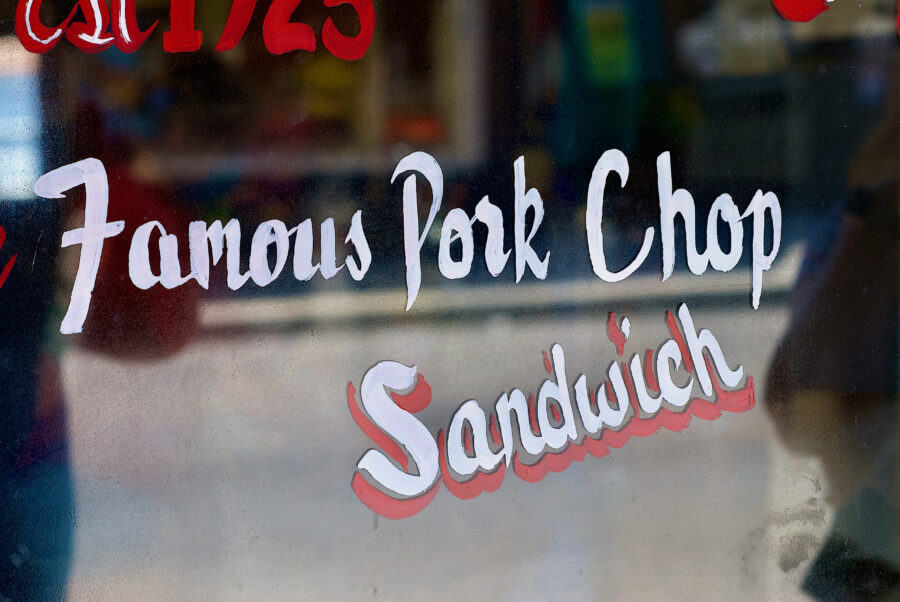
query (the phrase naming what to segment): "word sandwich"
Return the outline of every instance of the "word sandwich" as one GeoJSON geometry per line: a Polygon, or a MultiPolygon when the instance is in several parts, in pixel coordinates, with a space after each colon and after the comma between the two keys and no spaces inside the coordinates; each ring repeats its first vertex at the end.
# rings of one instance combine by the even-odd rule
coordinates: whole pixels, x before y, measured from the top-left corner
{"type": "MultiPolygon", "coordinates": [[[[548,357],[545,351],[545,369],[552,376],[541,383],[536,397],[517,388],[501,394],[491,409],[486,410],[475,400],[467,400],[453,413],[448,427],[434,435],[415,417],[432,401],[432,389],[418,369],[393,361],[380,361],[364,374],[358,391],[352,382],[347,385],[348,408],[355,422],[379,449],[368,449],[358,462],[350,485],[360,501],[377,514],[393,519],[404,519],[421,511],[431,503],[443,484],[451,494],[461,499],[471,499],[486,491],[497,491],[510,468],[520,479],[537,483],[549,472],[559,472],[589,455],[602,458],[613,448],[620,448],[633,436],[645,437],[665,428],[673,432],[686,428],[693,416],[706,420],[719,419],[723,411],[744,412],[755,405],[753,377],[745,376],[742,364],[731,369],[715,336],[707,329],[696,330],[688,305],[681,303],[676,316],[667,311],[665,320],[671,336],[656,349],[608,364],[605,381],[593,388],[583,373],[570,384],[567,376],[564,350],[555,343],[548,357]],[[702,397],[694,397],[694,390],[699,387],[702,397]]],[[[618,322],[613,312],[607,320],[607,333],[621,359],[632,327],[627,317],[618,322]]]]}

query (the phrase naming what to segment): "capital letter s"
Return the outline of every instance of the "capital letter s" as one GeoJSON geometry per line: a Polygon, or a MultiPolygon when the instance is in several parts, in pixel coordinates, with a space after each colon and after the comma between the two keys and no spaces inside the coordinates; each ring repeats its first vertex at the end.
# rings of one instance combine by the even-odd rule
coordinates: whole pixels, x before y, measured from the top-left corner
{"type": "Polygon", "coordinates": [[[419,475],[410,474],[396,467],[383,452],[371,449],[358,462],[358,469],[368,471],[377,482],[398,495],[417,496],[423,494],[432,486],[439,471],[438,448],[428,429],[409,412],[398,406],[385,389],[407,390],[417,383],[417,369],[393,361],[384,361],[377,364],[368,371],[362,381],[360,394],[363,407],[374,424],[406,448],[417,468],[419,475]]]}

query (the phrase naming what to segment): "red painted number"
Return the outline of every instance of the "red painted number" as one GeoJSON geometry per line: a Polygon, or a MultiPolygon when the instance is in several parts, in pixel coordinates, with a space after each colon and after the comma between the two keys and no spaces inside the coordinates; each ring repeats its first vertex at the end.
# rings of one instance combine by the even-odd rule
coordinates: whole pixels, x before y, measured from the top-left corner
{"type": "MultiPolygon", "coordinates": [[[[43,25],[39,16],[42,0],[18,0],[16,19],[16,33],[25,48],[33,53],[44,53],[54,47],[64,36],[75,46],[85,52],[99,52],[113,45],[125,52],[131,53],[141,47],[159,22],[142,31],[137,24],[135,0],[77,0],[68,17],[55,27],[43,25]],[[85,21],[73,21],[80,10],[85,21]],[[109,1],[113,3],[112,12],[109,7],[109,1]]],[[[291,17],[302,0],[272,0],[263,23],[263,39],[266,47],[272,54],[281,54],[296,50],[315,51],[317,45],[316,34],[310,25],[290,21],[291,17]]],[[[322,43],[331,54],[343,60],[357,60],[363,57],[370,46],[374,32],[375,16],[373,0],[320,0],[328,8],[349,4],[356,13],[360,26],[359,34],[351,36],[342,34],[330,17],[326,19],[321,32],[322,43]]],[[[170,29],[163,34],[163,47],[166,52],[193,52],[200,49],[204,35],[195,26],[195,0],[170,0],[170,29]]],[[[216,47],[221,52],[234,48],[244,35],[256,6],[256,0],[233,0],[225,27],[216,47]]]]}
{"type": "Polygon", "coordinates": [[[266,48],[273,54],[281,54],[295,50],[315,51],[316,46],[315,31],[308,25],[300,23],[292,23],[288,20],[302,0],[274,0],[270,6],[263,23],[263,37],[266,48]]]}
{"type": "Polygon", "coordinates": [[[356,60],[362,58],[369,47],[373,36],[375,20],[374,6],[372,0],[323,0],[323,4],[327,7],[332,7],[344,4],[350,4],[356,12],[360,23],[360,31],[358,35],[351,37],[346,36],[340,33],[330,17],[325,21],[322,32],[322,40],[324,45],[335,57],[346,60],[356,60]]]}
{"type": "Polygon", "coordinates": [[[166,52],[192,52],[200,49],[202,41],[202,32],[194,28],[195,7],[195,0],[171,0],[170,9],[170,31],[164,33],[163,40],[163,47],[166,52]]]}

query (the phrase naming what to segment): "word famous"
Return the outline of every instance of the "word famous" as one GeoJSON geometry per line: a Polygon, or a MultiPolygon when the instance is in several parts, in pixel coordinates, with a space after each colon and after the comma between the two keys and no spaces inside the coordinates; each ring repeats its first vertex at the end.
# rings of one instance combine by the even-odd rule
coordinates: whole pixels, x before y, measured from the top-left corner
{"type": "MultiPolygon", "coordinates": [[[[435,498],[442,482],[453,496],[466,500],[499,489],[510,466],[520,479],[537,483],[550,471],[559,472],[590,454],[599,458],[624,445],[631,436],[649,436],[663,428],[678,432],[688,425],[692,416],[715,421],[723,411],[744,412],[755,404],[753,377],[744,380],[743,366],[730,367],[715,336],[708,330],[696,330],[688,307],[682,303],[678,310],[679,325],[671,312],[665,314],[671,337],[656,350],[632,355],[630,361],[614,361],[608,366],[605,382],[594,388],[582,374],[569,384],[562,347],[554,344],[544,366],[551,377],[541,383],[536,397],[517,389],[501,394],[492,408],[486,411],[476,400],[467,400],[454,412],[446,432],[441,428],[435,437],[414,415],[430,405],[432,390],[417,368],[390,361],[379,362],[364,375],[359,391],[349,382],[346,393],[351,414],[360,428],[380,449],[369,449],[359,460],[350,486],[366,507],[387,518],[404,519],[422,510],[435,498]],[[706,398],[691,397],[697,384],[706,398]]],[[[621,358],[631,329],[627,317],[617,324],[615,314],[610,314],[606,329],[621,358]]]]}
{"type": "MultiPolygon", "coordinates": [[[[113,46],[123,52],[132,53],[139,49],[158,25],[158,21],[141,30],[137,22],[135,0],[112,0],[112,11],[106,0],[77,0],[67,18],[53,26],[46,26],[39,17],[41,0],[19,0],[16,17],[16,33],[23,46],[30,52],[43,53],[51,49],[65,36],[74,46],[87,53],[99,52],[113,46]],[[79,11],[84,21],[76,21],[79,11]]],[[[272,0],[266,12],[262,27],[264,44],[271,54],[280,54],[297,50],[314,52],[317,44],[316,32],[307,24],[290,20],[302,0],[272,0]]],[[[359,32],[352,36],[342,34],[329,16],[321,29],[321,42],[331,54],[342,60],[356,60],[362,58],[370,46],[374,31],[375,15],[373,0],[320,0],[328,8],[346,4],[355,13],[359,23],[359,32]]],[[[195,0],[170,0],[170,29],[163,34],[163,47],[166,52],[194,52],[200,49],[204,35],[195,26],[195,0]]],[[[256,0],[233,0],[225,26],[216,46],[216,51],[223,52],[232,49],[239,43],[247,29],[256,6],[256,0]]]]}
{"type": "MultiPolygon", "coordinates": [[[[158,220],[140,225],[133,234],[128,257],[129,276],[134,286],[145,290],[157,285],[170,289],[192,281],[208,289],[211,267],[225,257],[228,288],[238,290],[249,280],[262,287],[279,278],[293,249],[293,275],[299,282],[311,279],[317,272],[329,279],[345,267],[353,279],[362,281],[373,260],[364,231],[361,211],[355,212],[343,242],[354,250],[338,263],[334,219],[328,217],[319,227],[319,263],[313,263],[314,232],[310,219],[290,228],[278,219],[260,223],[253,234],[247,271],[242,271],[241,226],[238,220],[191,223],[186,233],[190,252],[190,269],[186,272],[179,259],[177,234],[167,232],[158,220]],[[151,265],[150,245],[158,246],[158,265],[151,265]]],[[[742,213],[727,193],[717,197],[706,220],[707,244],[705,251],[697,250],[695,231],[695,204],[692,195],[684,189],[673,190],[669,153],[664,151],[657,160],[663,282],[674,272],[676,216],[684,223],[687,266],[693,274],[702,275],[709,267],[725,273],[736,266],[744,251],[744,219],[751,218],[751,306],[759,307],[763,273],[771,268],[779,250],[781,238],[781,208],[775,193],[758,191],[742,213]],[[723,223],[730,235],[727,250],[720,247],[718,232],[723,223]],[[767,251],[765,242],[767,230],[771,240],[767,251]]],[[[540,192],[526,187],[524,158],[514,161],[513,249],[504,248],[504,212],[485,196],[476,206],[472,216],[457,207],[443,215],[437,260],[440,273],[448,279],[461,279],[470,273],[474,255],[473,225],[485,226],[484,262],[492,277],[500,276],[514,252],[515,280],[518,284],[528,268],[539,280],[547,277],[550,251],[540,257],[531,244],[545,216],[540,192]],[[526,218],[529,212],[533,215],[529,228],[526,218]]],[[[33,186],[37,196],[61,199],[66,191],[84,184],[86,194],[84,226],[63,233],[62,246],[81,245],[80,260],[67,312],[60,327],[63,334],[80,333],[88,311],[105,239],[120,235],[125,221],[106,222],[110,192],[105,168],[98,159],[86,159],[43,174],[33,186]]],[[[424,152],[414,152],[399,161],[391,181],[410,171],[403,184],[402,212],[408,310],[413,306],[421,285],[422,248],[439,212],[443,195],[443,174],[436,160],[424,152]],[[431,203],[423,225],[419,213],[419,180],[419,173],[431,188],[431,203]]],[[[587,242],[593,271],[599,279],[612,283],[626,279],[647,260],[656,232],[653,226],[646,227],[642,244],[628,265],[617,271],[610,270],[605,259],[602,227],[605,187],[610,173],[615,173],[624,187],[629,175],[628,161],[622,152],[610,149],[598,160],[588,187],[586,217],[587,242]]]]}

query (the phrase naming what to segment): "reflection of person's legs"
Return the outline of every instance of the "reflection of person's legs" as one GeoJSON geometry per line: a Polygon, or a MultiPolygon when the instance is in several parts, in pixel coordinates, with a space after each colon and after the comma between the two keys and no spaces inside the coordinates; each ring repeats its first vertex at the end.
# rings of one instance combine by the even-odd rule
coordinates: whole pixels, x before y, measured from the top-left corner
{"type": "Polygon", "coordinates": [[[897,417],[899,412],[897,392],[898,265],[898,184],[897,159],[900,155],[897,114],[900,91],[900,59],[896,63],[883,120],[863,143],[848,173],[852,188],[829,259],[802,275],[796,286],[805,290],[795,298],[791,327],[782,340],[768,376],[767,403],[779,433],[790,448],[820,457],[828,477],[831,501],[839,507],[831,534],[812,567],[803,587],[820,600],[883,598],[900,592],[900,519],[897,503],[897,417]]]}
{"type": "Polygon", "coordinates": [[[0,596],[5,600],[60,600],[64,597],[72,550],[74,519],[74,509],[70,469],[67,462],[48,458],[28,467],[21,475],[5,480],[0,487],[0,503],[4,509],[0,521],[0,596]]]}
{"type": "Polygon", "coordinates": [[[60,600],[64,597],[71,557],[74,521],[73,485],[68,458],[64,398],[61,391],[57,361],[50,353],[42,353],[37,356],[37,364],[32,377],[24,380],[25,388],[13,392],[30,403],[30,419],[19,421],[20,429],[7,435],[15,442],[13,455],[3,464],[0,484],[0,599],[23,600],[60,600]]]}

